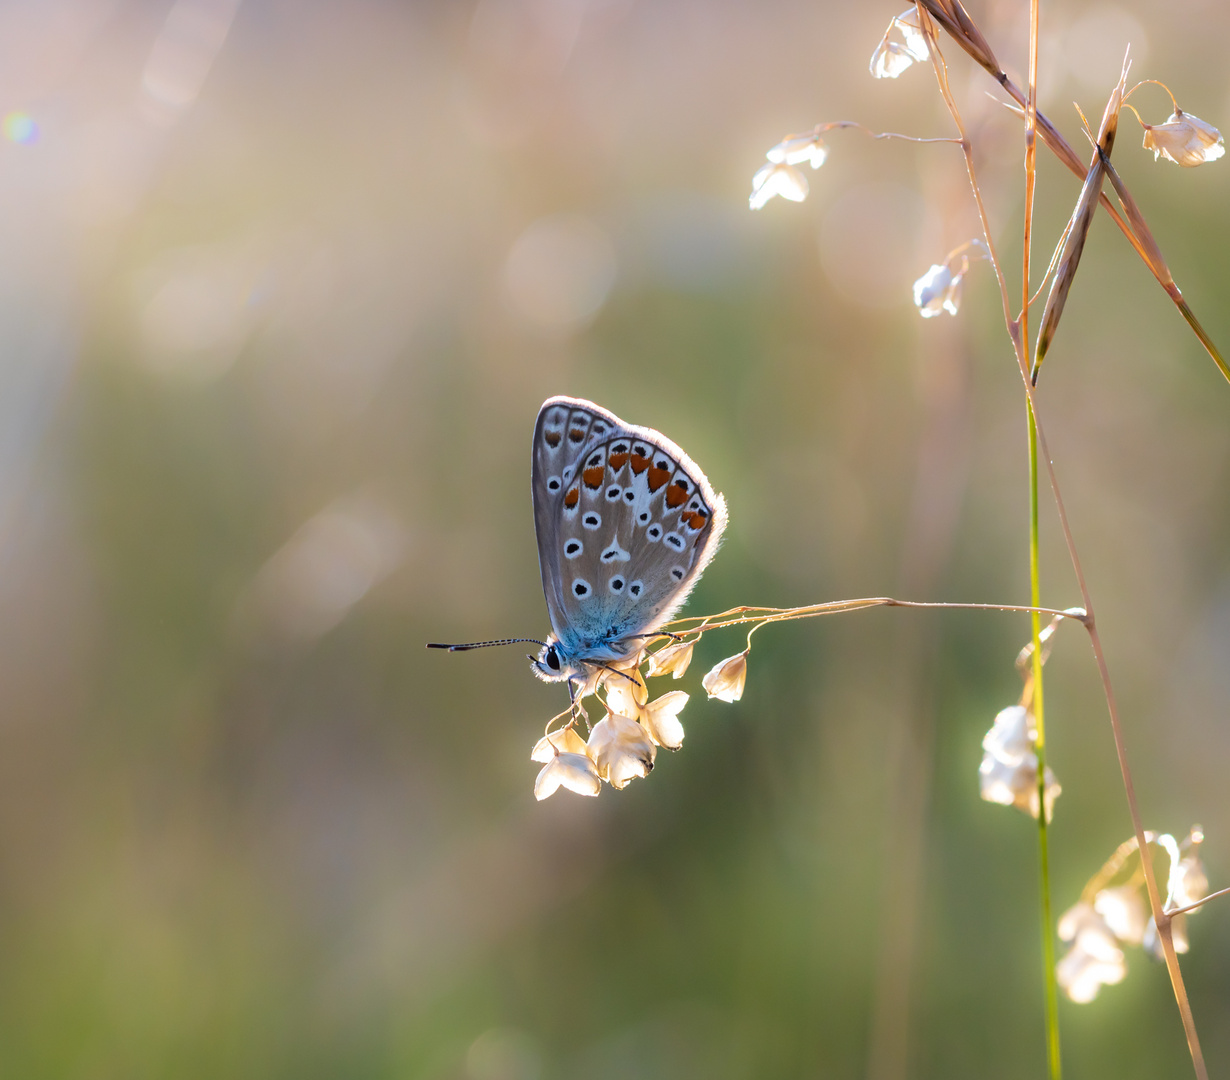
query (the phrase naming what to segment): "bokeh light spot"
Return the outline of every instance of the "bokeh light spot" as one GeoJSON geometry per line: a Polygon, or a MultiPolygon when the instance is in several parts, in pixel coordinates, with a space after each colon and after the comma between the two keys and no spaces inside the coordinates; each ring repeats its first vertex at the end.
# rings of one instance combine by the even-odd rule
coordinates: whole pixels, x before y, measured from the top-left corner
{"type": "Polygon", "coordinates": [[[608,297],[616,276],[616,261],[613,247],[607,234],[587,217],[571,214],[560,214],[542,218],[532,223],[514,243],[506,260],[504,274],[506,292],[513,308],[528,321],[547,328],[566,329],[585,323],[597,314],[608,297]]]}
{"type": "Polygon", "coordinates": [[[14,111],[5,115],[2,122],[4,137],[12,142],[22,144],[31,144],[37,141],[39,136],[39,128],[33,117],[24,112],[14,111]]]}

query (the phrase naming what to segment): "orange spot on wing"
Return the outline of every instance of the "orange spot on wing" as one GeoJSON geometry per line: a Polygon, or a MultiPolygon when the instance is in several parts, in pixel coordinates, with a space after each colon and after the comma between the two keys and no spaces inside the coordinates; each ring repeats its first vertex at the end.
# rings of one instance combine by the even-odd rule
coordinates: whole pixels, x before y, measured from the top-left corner
{"type": "Polygon", "coordinates": [[[577,506],[579,499],[579,487],[574,487],[565,495],[564,504],[566,508],[571,509],[577,506]]]}
{"type": "Polygon", "coordinates": [[[584,437],[585,431],[579,428],[574,428],[569,431],[569,439],[574,443],[580,443],[584,437]]]}
{"type": "Polygon", "coordinates": [[[602,485],[605,469],[602,465],[583,470],[582,478],[586,486],[592,489],[597,489],[602,485]]]}
{"type": "Polygon", "coordinates": [[[649,459],[640,455],[633,453],[631,456],[631,463],[634,473],[639,474],[645,471],[650,463],[649,459]]]}
{"type": "Polygon", "coordinates": [[[611,467],[614,472],[618,472],[628,460],[630,455],[627,453],[611,453],[609,457],[609,462],[611,467]]]}
{"type": "Polygon", "coordinates": [[[693,512],[688,514],[684,514],[682,518],[692,529],[697,530],[703,527],[706,519],[704,515],[697,512],[693,512]]]}
{"type": "Polygon", "coordinates": [[[648,474],[648,485],[651,492],[655,492],[660,488],[667,483],[671,475],[671,470],[665,469],[659,469],[651,467],[648,474]]]}
{"type": "Polygon", "coordinates": [[[545,440],[549,446],[553,448],[558,446],[561,440],[561,433],[556,431],[546,431],[544,435],[545,440]]]}
{"type": "MultiPolygon", "coordinates": [[[[677,485],[672,485],[668,490],[665,499],[666,503],[669,508],[674,508],[679,506],[687,500],[687,492],[681,489],[677,485]]],[[[652,472],[651,474],[651,487],[652,485],[652,472]]]]}

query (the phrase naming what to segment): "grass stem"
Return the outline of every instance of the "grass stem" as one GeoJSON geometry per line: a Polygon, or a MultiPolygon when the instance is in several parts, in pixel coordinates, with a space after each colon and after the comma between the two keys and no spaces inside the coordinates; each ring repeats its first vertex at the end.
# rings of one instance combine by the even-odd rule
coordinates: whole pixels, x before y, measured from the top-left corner
{"type": "MultiPolygon", "coordinates": [[[[1049,869],[1048,825],[1046,807],[1046,754],[1042,643],[1039,613],[1031,612],[1032,634],[1032,707],[1036,728],[1036,737],[1040,886],[1040,899],[1048,1061],[1051,1080],[1061,1080],[1062,1072],[1058,1018],[1058,997],[1049,869]]],[[[1036,608],[1040,591],[1038,467],[1037,426],[1031,403],[1027,403],[1029,443],[1029,480],[1030,484],[1029,551],[1031,603],[1036,608]]]]}

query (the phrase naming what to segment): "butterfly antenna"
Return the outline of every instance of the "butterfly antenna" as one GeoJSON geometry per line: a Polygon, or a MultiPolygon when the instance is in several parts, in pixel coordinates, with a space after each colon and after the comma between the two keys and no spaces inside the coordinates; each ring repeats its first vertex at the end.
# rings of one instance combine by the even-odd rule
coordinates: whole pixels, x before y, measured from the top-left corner
{"type": "Polygon", "coordinates": [[[545,647],[545,643],[536,639],[512,638],[458,644],[436,643],[427,643],[426,647],[430,649],[444,649],[451,652],[462,651],[494,646],[499,646],[516,643],[533,643],[545,647]]]}

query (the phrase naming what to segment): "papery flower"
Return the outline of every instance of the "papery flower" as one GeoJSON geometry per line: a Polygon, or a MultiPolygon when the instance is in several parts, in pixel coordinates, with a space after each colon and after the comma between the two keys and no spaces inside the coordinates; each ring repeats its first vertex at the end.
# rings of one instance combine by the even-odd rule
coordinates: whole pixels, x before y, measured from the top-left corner
{"type": "Polygon", "coordinates": [[[873,53],[869,67],[874,78],[896,78],[916,61],[925,63],[929,58],[929,51],[926,37],[919,26],[917,10],[912,7],[891,20],[883,38],[873,53]],[[901,41],[890,40],[895,30],[901,36],[901,41]]]}
{"type": "Polygon", "coordinates": [[[964,273],[959,271],[955,276],[946,265],[933,264],[925,274],[915,281],[913,288],[914,302],[923,318],[931,318],[939,315],[945,311],[954,316],[959,311],[964,273]]]}
{"type": "Polygon", "coordinates": [[[638,672],[634,672],[635,680],[611,677],[606,686],[605,703],[608,711],[637,720],[641,718],[648,699],[648,690],[638,672]]]}
{"type": "MultiPolygon", "coordinates": [[[[1012,706],[1000,711],[983,741],[984,755],[979,768],[980,795],[984,800],[1015,807],[1037,818],[1039,811],[1037,757],[1032,748],[1036,737],[1032,714],[1020,706],[1012,706]]],[[[1052,820],[1054,803],[1062,789],[1049,765],[1045,773],[1045,806],[1047,821],[1052,820]]]]}
{"type": "Polygon", "coordinates": [[[552,732],[540,739],[531,753],[531,761],[548,763],[559,753],[568,753],[585,755],[586,751],[585,743],[571,725],[552,732]]]}
{"type": "Polygon", "coordinates": [[[982,745],[985,750],[1007,764],[1019,764],[1027,755],[1032,753],[1034,743],[1028,711],[1021,705],[1007,707],[998,713],[991,728],[983,738],[982,745]]]}
{"type": "Polygon", "coordinates": [[[1181,847],[1170,834],[1161,834],[1156,837],[1156,844],[1168,853],[1170,860],[1170,868],[1167,878],[1167,895],[1162,908],[1168,911],[1186,907],[1203,898],[1208,890],[1208,879],[1198,852],[1204,835],[1197,825],[1182,846],[1190,849],[1185,856],[1181,847]]]}
{"type": "Polygon", "coordinates": [[[601,784],[594,763],[587,755],[568,752],[555,755],[543,768],[536,779],[534,789],[535,798],[540,801],[546,799],[562,786],[578,794],[589,796],[598,796],[601,784]]]}
{"type": "Polygon", "coordinates": [[[592,729],[586,751],[596,767],[598,775],[617,789],[621,789],[632,779],[646,776],[653,766],[656,749],[646,732],[636,720],[614,713],[609,714],[592,729]]]}
{"type": "Polygon", "coordinates": [[[765,154],[770,163],[792,165],[809,162],[814,170],[819,168],[825,163],[829,149],[817,133],[799,135],[791,135],[786,137],[765,154]]]}
{"type": "Polygon", "coordinates": [[[651,738],[657,745],[673,750],[680,749],[684,736],[684,729],[678,718],[678,714],[687,703],[689,695],[682,691],[671,691],[648,703],[644,711],[643,726],[651,738]]]}
{"type": "Polygon", "coordinates": [[[1057,963],[1056,976],[1059,984],[1074,1002],[1087,1003],[1096,997],[1102,986],[1120,982],[1126,974],[1126,961],[1115,935],[1103,917],[1083,900],[1061,915],[1058,926],[1058,934],[1061,940],[1072,943],[1071,950],[1057,963]]]}
{"type": "Polygon", "coordinates": [[[720,661],[702,678],[702,686],[707,691],[709,698],[716,698],[728,702],[738,701],[742,697],[747,671],[747,659],[750,649],[720,661]]]}
{"type": "MultiPolygon", "coordinates": [[[[1169,898],[1165,907],[1182,908],[1194,904],[1208,893],[1208,878],[1196,849],[1179,860],[1177,867],[1173,868],[1168,883],[1169,898]]],[[[1191,913],[1195,913],[1202,909],[1193,906],[1191,913]]],[[[1198,830],[1193,830],[1193,835],[1200,836],[1198,830]]],[[[1194,847],[1201,841],[1196,840],[1194,847]]]]}
{"type": "Polygon", "coordinates": [[[1177,109],[1164,124],[1144,126],[1143,148],[1154,151],[1155,161],[1160,155],[1182,167],[1193,167],[1219,159],[1225,154],[1225,147],[1222,135],[1215,127],[1189,113],[1177,109]]]}
{"type": "Polygon", "coordinates": [[[650,654],[646,675],[649,677],[672,674],[675,679],[681,678],[686,671],[691,662],[695,641],[677,642],[650,654]]]}
{"type": "Polygon", "coordinates": [[[1125,944],[1141,945],[1146,930],[1147,916],[1147,905],[1139,886],[1122,885],[1102,889],[1094,897],[1093,908],[1118,940],[1125,944]]]}
{"type": "MultiPolygon", "coordinates": [[[[1156,836],[1156,843],[1170,856],[1170,869],[1167,879],[1167,894],[1162,909],[1167,912],[1187,907],[1205,896],[1208,889],[1208,879],[1197,850],[1204,837],[1198,826],[1192,828],[1189,839],[1182,846],[1190,848],[1186,855],[1182,854],[1181,847],[1169,833],[1156,836]]],[[[1178,913],[1170,919],[1172,942],[1177,953],[1186,953],[1189,948],[1186,913],[1178,913]]],[[[1164,960],[1164,952],[1154,918],[1150,916],[1143,935],[1143,947],[1158,960],[1164,960]]],[[[1199,911],[1198,907],[1192,909],[1192,913],[1199,911]]]]}
{"type": "Polygon", "coordinates": [[[753,178],[753,191],[749,199],[750,209],[760,209],[775,195],[794,202],[801,202],[806,198],[809,188],[806,177],[794,166],[783,163],[766,162],[756,173],[753,178]]]}
{"type": "MultiPolygon", "coordinates": [[[[1029,814],[1036,819],[1038,815],[1037,761],[1035,755],[1030,754],[1025,760],[1015,765],[1004,763],[990,755],[984,755],[979,771],[981,797],[986,801],[1012,806],[1029,814]]],[[[1046,786],[1044,795],[1048,822],[1052,821],[1055,800],[1063,790],[1049,766],[1046,769],[1046,786]]]]}

